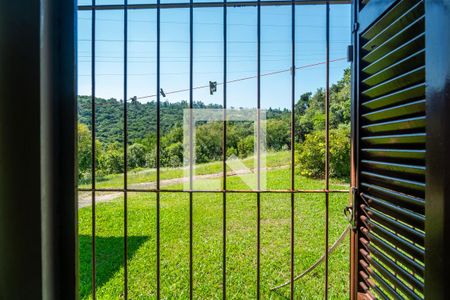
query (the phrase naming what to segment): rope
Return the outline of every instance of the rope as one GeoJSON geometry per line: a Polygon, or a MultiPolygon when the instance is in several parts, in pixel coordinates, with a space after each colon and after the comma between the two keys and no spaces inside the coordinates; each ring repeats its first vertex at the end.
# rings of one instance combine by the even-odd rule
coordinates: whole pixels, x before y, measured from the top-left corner
{"type": "MultiPolygon", "coordinates": [[[[325,254],[323,254],[321,258],[320,258],[307,269],[300,274],[295,277],[294,277],[293,281],[295,281],[303,277],[315,269],[319,264],[325,260],[325,254]]],[[[328,250],[328,254],[331,254],[340,244],[343,241],[347,234],[350,230],[350,226],[349,224],[341,234],[340,236],[328,250]]],[[[282,284],[271,288],[272,289],[269,290],[274,291],[290,284],[290,280],[282,284]]]]}

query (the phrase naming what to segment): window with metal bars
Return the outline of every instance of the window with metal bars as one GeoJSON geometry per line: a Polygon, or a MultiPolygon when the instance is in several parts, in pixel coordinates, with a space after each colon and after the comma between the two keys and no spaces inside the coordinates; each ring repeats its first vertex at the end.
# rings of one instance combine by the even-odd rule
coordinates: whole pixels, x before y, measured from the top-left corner
{"type": "MultiPolygon", "coordinates": [[[[349,4],[349,1],[299,1],[201,2],[138,4],[132,3],[110,4],[95,2],[77,7],[83,29],[79,34],[79,56],[88,74],[80,72],[80,79],[90,86],[90,96],[83,96],[79,103],[91,113],[80,116],[89,127],[90,151],[88,174],[81,182],[79,206],[86,208],[80,216],[81,236],[81,297],[101,298],[105,295],[130,298],[141,294],[156,298],[174,297],[191,298],[195,296],[233,298],[247,297],[258,298],[280,292],[282,287],[287,286],[282,293],[292,299],[304,294],[300,289],[294,289],[296,282],[302,287],[301,281],[295,281],[312,271],[322,274],[311,285],[320,286],[325,298],[346,294],[345,284],[342,292],[332,289],[337,276],[330,273],[330,254],[343,240],[347,231],[341,210],[347,204],[348,190],[344,184],[330,180],[330,149],[332,145],[330,111],[331,64],[345,61],[346,57],[331,57],[332,43],[337,43],[344,54],[348,43],[344,40],[332,41],[330,36],[333,29],[349,30],[349,26],[331,27],[330,7],[335,4],[349,4]],[[297,76],[302,70],[322,66],[323,89],[318,93],[323,111],[320,151],[323,155],[323,168],[317,172],[323,179],[308,185],[301,182],[296,163],[296,146],[300,133],[296,131],[297,76]],[[288,175],[284,181],[279,174],[265,172],[272,167],[261,164],[270,154],[264,152],[262,141],[266,134],[262,129],[265,120],[262,116],[267,101],[263,92],[272,75],[283,74],[284,95],[287,99],[285,113],[289,126],[287,149],[284,153],[288,175]],[[249,142],[255,154],[254,162],[242,160],[256,180],[256,186],[242,187],[242,183],[229,176],[235,171],[226,146],[230,141],[227,133],[242,119],[231,116],[240,102],[230,102],[230,95],[242,92],[251,88],[256,103],[252,122],[244,124],[253,128],[254,138],[249,142]],[[201,158],[197,152],[194,156],[194,139],[201,138],[201,129],[194,121],[195,109],[205,109],[197,100],[196,92],[205,89],[218,100],[211,113],[221,115],[215,122],[223,130],[219,138],[222,146],[221,163],[217,165],[217,178],[195,184],[203,176],[201,166],[192,163],[201,158]],[[154,134],[152,142],[155,146],[153,171],[130,171],[134,158],[132,150],[130,128],[136,125],[131,118],[136,112],[135,106],[145,99],[153,100],[154,134]],[[183,107],[190,128],[196,130],[196,137],[190,131],[187,137],[188,157],[176,162],[166,161],[165,154],[172,149],[164,144],[169,125],[163,121],[171,104],[164,99],[182,93],[187,99],[183,107]],[[288,48],[265,61],[264,44],[278,44],[281,40],[264,36],[263,11],[276,11],[278,7],[285,10],[277,15],[287,17],[288,22],[275,28],[286,35],[288,48]],[[303,210],[317,211],[322,221],[311,223],[323,237],[308,237],[303,244],[314,240],[316,263],[300,262],[301,236],[296,226],[307,230],[308,223],[299,221],[303,210]],[[197,51],[196,45],[214,42],[220,45],[216,50],[221,60],[212,67],[210,73],[219,73],[219,79],[205,84],[196,81],[196,65],[207,57],[197,51]],[[321,42],[305,39],[304,44],[316,44],[311,52],[319,50],[318,60],[313,63],[298,63],[298,26],[311,29],[319,25],[321,42]],[[270,229],[283,241],[288,254],[284,261],[277,260],[286,270],[285,279],[269,278],[267,266],[272,257],[263,251],[278,251],[276,247],[270,247],[270,229]],[[118,117],[123,127],[108,151],[118,155],[102,159],[97,138],[111,129],[97,126],[109,111],[111,119],[118,117]],[[184,72],[187,88],[169,89],[163,69],[174,60],[182,61],[173,72],[184,72]],[[151,272],[130,265],[130,259],[138,253],[149,240],[155,243],[150,247],[152,254],[142,265],[152,265],[151,272]],[[114,106],[98,96],[98,90],[116,89],[121,85],[122,99],[114,106]],[[215,260],[215,270],[204,270],[205,262],[197,247],[209,241],[216,244],[205,255],[215,260]],[[231,78],[233,66],[253,60],[253,75],[231,78]],[[276,211],[267,210],[268,204],[279,207],[288,223],[281,227],[266,223],[276,211]],[[287,56],[287,68],[279,70],[262,71],[263,62],[287,56]],[[254,31],[242,32],[243,39],[230,38],[229,23],[240,21],[243,27],[253,26],[254,31]],[[147,75],[148,94],[136,94],[130,90],[138,90],[133,75],[147,75]],[[186,185],[177,179],[168,185],[174,171],[167,166],[184,164],[186,185]],[[321,17],[320,25],[309,24],[296,16],[298,11],[321,17]],[[102,164],[110,164],[112,159],[117,167],[114,172],[123,174],[114,178],[99,171],[102,164]],[[134,64],[148,63],[155,69],[144,74],[133,74],[134,64]],[[220,222],[210,223],[216,235],[209,234],[199,221],[200,216],[202,220],[215,217],[220,222]],[[249,55],[241,62],[235,58],[241,58],[236,45],[250,45],[249,55]],[[137,217],[148,222],[147,235],[134,225],[137,217]],[[210,29],[211,39],[196,40],[195,32],[210,29]],[[217,20],[196,20],[207,9],[217,20]],[[146,39],[139,38],[133,33],[146,26],[154,29],[145,31],[146,39]],[[168,246],[168,236],[174,232],[179,235],[177,244],[168,246]],[[105,202],[111,202],[121,209],[109,213],[105,202]],[[239,11],[249,11],[250,22],[243,22],[239,11]],[[171,216],[166,206],[178,204],[176,214],[171,216]],[[214,208],[196,216],[203,208],[203,201],[214,208]],[[244,226],[247,234],[235,233],[234,226],[244,226]],[[108,285],[107,280],[117,280],[117,273],[121,274],[122,282],[108,285]],[[177,248],[183,249],[176,258],[168,254],[177,248]],[[146,53],[153,53],[154,61],[142,60],[146,53]],[[179,43],[174,54],[166,43],[179,43]],[[147,283],[149,287],[139,288],[134,285],[135,281],[147,283]],[[105,71],[107,63],[117,63],[115,67],[105,71]],[[266,174],[268,183],[265,188],[261,181],[266,174]],[[151,178],[150,182],[139,180],[139,176],[151,178]],[[331,224],[339,217],[341,227],[331,224]],[[232,250],[240,243],[240,253],[232,250]],[[171,274],[180,274],[179,278],[171,278],[171,274]],[[119,54],[107,53],[114,48],[119,54]],[[136,280],[143,275],[144,281],[136,280]],[[219,182],[218,188],[212,181],[219,182]]],[[[175,116],[172,122],[180,122],[180,116],[175,116]]],[[[334,273],[345,277],[346,271],[334,273]]],[[[309,290],[310,295],[316,294],[317,290],[309,290]]]]}
{"type": "MultiPolygon", "coordinates": [[[[297,181],[307,185],[308,179],[286,167],[288,187],[271,185],[267,188],[239,189],[234,177],[228,174],[229,157],[221,153],[223,159],[208,164],[219,173],[220,188],[210,189],[212,185],[183,187],[183,181],[198,183],[205,165],[187,166],[190,176],[184,179],[181,161],[164,161],[164,129],[183,116],[178,114],[163,126],[163,116],[171,104],[160,99],[179,92],[191,95],[181,108],[198,105],[194,91],[205,89],[229,105],[233,80],[228,63],[233,56],[231,38],[225,34],[218,78],[208,78],[197,85],[195,53],[199,48],[195,40],[195,19],[199,8],[214,7],[224,22],[219,25],[220,36],[229,31],[233,6],[254,8],[254,35],[255,53],[238,62],[255,59],[254,92],[263,108],[264,90],[264,8],[284,7],[289,12],[305,11],[308,4],[320,3],[327,9],[332,6],[320,1],[266,2],[137,4],[139,0],[117,3],[80,1],[78,16],[93,23],[75,25],[75,3],[71,1],[2,2],[0,12],[2,53],[0,73],[0,146],[1,150],[0,227],[0,298],[160,298],[253,298],[260,297],[323,298],[338,298],[348,292],[336,293],[335,273],[341,281],[348,282],[334,259],[348,253],[336,250],[342,236],[328,249],[328,240],[335,240],[334,199],[346,196],[340,183],[330,179],[333,151],[327,158],[323,182],[312,181],[315,187],[296,186],[297,181]],[[185,10],[185,20],[172,15],[171,24],[182,25],[171,33],[187,36],[187,57],[172,55],[187,62],[187,89],[173,90],[161,82],[163,55],[171,55],[162,47],[163,25],[167,21],[161,14],[180,7],[185,10]],[[140,168],[142,147],[129,143],[142,128],[133,123],[140,96],[159,99],[153,103],[155,136],[141,142],[159,146],[157,151],[144,153],[157,167],[140,168]],[[149,68],[160,80],[147,80],[151,93],[131,92],[137,81],[130,80],[133,52],[148,53],[150,48],[157,57],[149,68]],[[75,38],[78,33],[79,72],[86,64],[92,75],[79,73],[79,87],[90,87],[79,97],[78,162],[84,167],[76,186],[76,69],[75,38]],[[132,23],[141,28],[155,28],[154,40],[133,38],[132,23]],[[117,101],[101,95],[104,86],[108,90],[123,88],[117,101]],[[145,11],[144,6],[152,16],[129,23],[131,14],[145,11]],[[134,49],[125,41],[152,45],[148,48],[134,49]],[[122,124],[120,128],[100,125],[106,120],[122,124]],[[106,11],[117,12],[121,19],[107,18],[106,11]],[[308,222],[307,216],[310,211],[319,223],[308,222]],[[117,66],[104,72],[104,61],[117,66]],[[121,135],[104,142],[111,131],[121,135]],[[166,186],[166,179],[182,180],[166,186]],[[153,16],[157,22],[149,26],[145,25],[153,16]],[[103,43],[120,43],[113,47],[104,47],[103,43]],[[314,261],[309,252],[317,253],[319,259],[314,261]],[[76,187],[81,197],[76,207],[76,187]],[[107,144],[110,156],[102,156],[107,144]],[[116,54],[98,55],[113,49],[116,54]],[[80,251],[76,250],[77,232],[80,251]]],[[[353,21],[352,106],[352,206],[345,207],[351,224],[351,299],[393,298],[398,299],[446,299],[449,264],[447,246],[450,229],[448,197],[449,99],[449,7],[446,1],[370,0],[353,2],[353,21]]],[[[298,86],[300,64],[292,57],[306,48],[297,45],[299,29],[291,25],[308,19],[293,13],[278,20],[292,20],[286,31],[291,35],[288,59],[290,67],[268,72],[275,89],[281,86],[270,75],[286,74],[290,104],[298,98],[292,96],[298,86]]],[[[326,93],[320,95],[325,113],[321,124],[332,125],[334,93],[337,89],[327,71],[326,93]]],[[[323,10],[324,29],[326,60],[316,62],[330,72],[334,63],[329,54],[333,25],[328,12],[323,10]]],[[[292,168],[302,143],[294,144],[293,139],[282,153],[276,152],[277,161],[287,158],[292,168]]],[[[324,154],[333,141],[332,130],[327,125],[316,142],[324,154]]],[[[294,135],[301,106],[286,112],[291,120],[289,136],[294,135]]],[[[201,120],[197,136],[209,143],[208,121],[201,120]]],[[[213,125],[231,131],[235,124],[219,118],[213,125]]],[[[255,120],[246,120],[242,127],[253,133],[255,120]]],[[[276,29],[278,38],[282,36],[284,24],[276,29]]],[[[255,173],[264,172],[257,160],[255,173]]],[[[211,21],[203,20],[205,25],[217,24],[217,19],[211,21]]],[[[281,179],[280,173],[274,172],[273,181],[281,179]]],[[[210,109],[223,113],[221,105],[210,109]]],[[[254,161],[240,162],[249,168],[254,161]]],[[[138,60],[137,64],[144,65],[150,61],[138,60]]],[[[224,133],[220,142],[230,138],[224,133]]]]}

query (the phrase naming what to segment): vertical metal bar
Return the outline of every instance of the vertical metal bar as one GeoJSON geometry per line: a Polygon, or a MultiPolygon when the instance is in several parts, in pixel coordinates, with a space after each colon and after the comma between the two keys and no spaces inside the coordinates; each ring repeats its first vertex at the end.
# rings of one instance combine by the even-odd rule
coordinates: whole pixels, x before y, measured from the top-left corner
{"type": "MultiPolygon", "coordinates": [[[[291,190],[294,191],[295,189],[295,52],[295,40],[295,4],[293,0],[291,10],[291,52],[291,71],[292,69],[291,78],[291,145],[291,190]]],[[[291,215],[290,248],[290,300],[294,299],[294,287],[295,265],[295,196],[292,191],[291,195],[291,215]]]]}
{"type": "MultiPolygon", "coordinates": [[[[257,188],[260,192],[260,168],[261,170],[260,161],[260,133],[261,135],[260,120],[261,99],[260,95],[261,85],[261,0],[258,0],[257,4],[257,188]]],[[[261,249],[260,240],[260,227],[261,205],[260,206],[261,199],[259,191],[257,194],[257,299],[260,299],[260,247],[261,249]]]]}
{"type": "Polygon", "coordinates": [[[193,106],[193,0],[190,0],[190,49],[190,68],[189,72],[190,76],[189,85],[189,106],[190,116],[189,145],[190,149],[189,153],[190,157],[190,163],[189,168],[190,174],[189,178],[190,182],[189,203],[189,265],[189,295],[191,300],[193,297],[193,192],[192,194],[193,186],[193,118],[192,114],[193,106]]]}
{"type": "Polygon", "coordinates": [[[127,54],[128,46],[128,0],[124,0],[124,100],[123,98],[124,104],[124,263],[124,299],[127,300],[128,298],[128,242],[128,210],[127,212],[128,205],[127,201],[128,195],[127,191],[128,185],[128,179],[127,175],[128,169],[128,155],[127,151],[128,147],[128,114],[127,108],[128,104],[127,99],[127,66],[128,52],[127,54]]]}
{"type": "MultiPolygon", "coordinates": [[[[358,38],[358,34],[353,28],[352,31],[353,57],[351,68],[352,72],[351,85],[351,177],[351,187],[356,188],[358,187],[359,175],[358,159],[359,145],[359,109],[358,84],[358,67],[359,63],[358,59],[359,55],[358,38]]],[[[356,300],[358,295],[359,285],[358,283],[360,278],[358,270],[359,261],[358,257],[359,241],[358,230],[352,230],[350,234],[350,253],[349,257],[350,261],[350,300],[356,300]]],[[[359,1],[352,2],[352,19],[350,25],[352,29],[358,18],[359,8],[359,1]]],[[[352,197],[350,201],[353,208],[357,207],[356,197],[352,197]]],[[[357,210],[355,208],[353,213],[355,215],[352,217],[357,219],[357,210]]]]}
{"type": "Polygon", "coordinates": [[[156,187],[157,191],[156,196],[156,291],[157,299],[160,299],[160,235],[160,171],[160,0],[157,0],[157,32],[156,30],[157,38],[157,42],[156,46],[157,58],[156,72],[157,74],[156,95],[157,99],[156,104],[156,116],[157,120],[156,137],[156,187]]]}
{"type": "Polygon", "coordinates": [[[92,274],[92,298],[96,300],[96,239],[95,241],[96,233],[96,196],[95,192],[96,188],[96,117],[96,103],[95,94],[96,90],[95,65],[96,45],[95,41],[96,37],[96,9],[95,11],[96,0],[92,0],[93,7],[92,11],[91,32],[91,93],[92,97],[91,102],[91,167],[92,176],[91,174],[92,200],[92,216],[91,223],[92,229],[91,252],[92,274]]]}
{"type": "Polygon", "coordinates": [[[226,273],[227,253],[226,249],[227,243],[227,231],[226,216],[227,208],[226,204],[227,200],[226,192],[227,188],[227,169],[226,165],[227,155],[227,112],[226,114],[227,106],[227,8],[226,4],[227,0],[224,0],[223,15],[223,56],[224,54],[223,63],[223,107],[224,111],[223,118],[223,164],[223,210],[223,238],[222,279],[222,293],[223,299],[226,299],[226,273]]]}
{"type": "MultiPolygon", "coordinates": [[[[75,77],[76,71],[75,23],[75,1],[71,0],[60,1],[47,0],[39,1],[41,9],[34,10],[35,4],[31,5],[25,1],[20,1],[21,5],[14,5],[16,10],[26,9],[36,18],[25,21],[17,18],[13,21],[22,26],[22,30],[32,28],[31,32],[37,32],[36,36],[27,36],[37,48],[37,52],[20,37],[18,28],[8,26],[14,16],[11,11],[4,13],[10,16],[1,16],[11,36],[18,40],[11,43],[0,42],[3,45],[8,45],[8,51],[18,58],[25,57],[14,48],[14,44],[21,43],[27,53],[26,68],[21,68],[17,58],[8,63],[17,66],[17,72],[22,72],[20,82],[6,87],[12,91],[22,84],[22,88],[27,86],[26,76],[34,77],[33,85],[40,88],[40,110],[36,110],[25,101],[35,101],[34,98],[23,99],[15,111],[22,112],[20,120],[27,126],[34,119],[24,120],[28,117],[20,108],[21,104],[32,111],[40,124],[36,130],[41,132],[35,139],[29,137],[22,143],[27,144],[26,149],[31,154],[27,159],[33,159],[33,140],[40,140],[40,147],[36,147],[36,153],[40,155],[36,163],[38,167],[26,175],[31,176],[40,172],[41,180],[35,178],[42,191],[40,201],[36,201],[39,197],[31,196],[29,201],[41,205],[41,209],[37,210],[27,205],[27,210],[41,220],[41,233],[36,239],[41,238],[41,244],[32,242],[27,236],[23,236],[19,228],[11,224],[12,231],[19,238],[26,239],[33,244],[35,253],[41,253],[42,263],[42,276],[29,264],[28,274],[34,274],[33,283],[42,278],[42,299],[58,299],[64,295],[65,300],[78,299],[77,268],[78,240],[76,236],[76,218],[77,214],[75,184],[75,179],[77,167],[75,158],[76,150],[76,102],[75,77]],[[34,69],[34,59],[40,57],[39,77],[32,76],[34,69]]],[[[0,298],[32,299],[31,295],[27,297],[19,292],[13,297],[3,292],[3,287],[14,288],[8,281],[0,276],[0,298]]],[[[22,159],[20,145],[14,143],[14,138],[8,141],[10,149],[16,148],[15,154],[22,159]]],[[[13,129],[12,135],[23,136],[13,123],[3,120],[8,129],[13,129]]],[[[14,202],[25,195],[16,194],[14,199],[4,194],[0,199],[14,202]]],[[[21,265],[34,258],[31,254],[24,260],[19,251],[14,251],[21,260],[21,265]]],[[[0,208],[2,217],[15,218],[17,223],[20,216],[14,216],[0,208]]],[[[14,279],[14,275],[0,262],[2,273],[14,279]]],[[[27,164],[26,159],[14,165],[22,172],[29,171],[19,165],[27,164]]],[[[19,279],[16,285],[27,286],[28,293],[33,290],[30,285],[19,279]]],[[[7,169],[3,162],[12,159],[2,153],[2,165],[7,169]]],[[[14,249],[14,242],[7,239],[7,248],[14,249]]],[[[30,187],[24,175],[20,182],[24,186],[30,187]]],[[[0,45],[3,58],[11,58],[0,45]]],[[[22,227],[33,226],[28,221],[22,220],[22,227]]],[[[23,273],[20,265],[15,265],[15,272],[23,273]]],[[[1,235],[10,236],[5,230],[0,229],[1,235]]],[[[1,175],[2,181],[2,191],[7,184],[1,175]]],[[[20,95],[25,98],[29,95],[20,90],[20,95]]],[[[14,74],[6,71],[7,76],[17,78],[14,74]]],[[[1,256],[5,259],[5,253],[0,249],[1,256]]],[[[3,68],[8,66],[4,62],[0,62],[3,68]]],[[[26,199],[21,199],[20,203],[25,205],[26,199]]],[[[34,231],[28,230],[28,234],[32,235],[34,231]]],[[[5,95],[1,99],[11,99],[5,95]]],[[[28,135],[35,135],[30,130],[28,135]]],[[[6,176],[14,176],[12,172],[6,176]]],[[[11,209],[15,206],[6,205],[11,209]]],[[[35,264],[41,264],[39,259],[35,264]]],[[[5,30],[0,35],[4,36],[5,30]]],[[[29,92],[34,91],[32,87],[29,92]]]]}
{"type": "Polygon", "coordinates": [[[329,161],[330,157],[329,136],[329,107],[330,103],[329,78],[329,68],[330,34],[330,10],[329,3],[327,0],[326,7],[326,86],[325,109],[325,123],[326,121],[325,128],[326,131],[325,144],[326,149],[325,154],[325,217],[325,299],[328,299],[328,282],[329,260],[328,254],[329,240],[329,161]]]}

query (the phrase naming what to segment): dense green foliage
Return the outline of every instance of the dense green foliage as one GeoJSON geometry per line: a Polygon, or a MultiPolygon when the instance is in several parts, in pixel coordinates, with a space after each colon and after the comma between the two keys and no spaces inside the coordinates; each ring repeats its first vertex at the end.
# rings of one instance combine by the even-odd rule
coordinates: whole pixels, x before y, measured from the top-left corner
{"type": "MultiPolygon", "coordinates": [[[[324,91],[320,88],[314,95],[310,94],[306,94],[302,95],[296,106],[296,113],[300,116],[297,130],[300,143],[296,160],[299,172],[303,175],[313,177],[321,177],[324,175],[325,159],[325,118],[324,91]]],[[[330,175],[335,177],[344,178],[348,178],[350,174],[350,141],[349,137],[350,131],[351,112],[350,105],[350,79],[351,73],[347,68],[342,79],[330,87],[330,175]]]]}
{"type": "MultiPolygon", "coordinates": [[[[325,156],[325,133],[322,131],[315,131],[306,135],[305,142],[300,145],[299,154],[297,157],[298,168],[301,175],[317,178],[324,176],[325,156]]],[[[350,163],[349,159],[350,147],[350,143],[348,135],[348,130],[345,126],[340,129],[330,129],[330,176],[340,178],[348,178],[350,174],[350,163]]]]}
{"type": "MultiPolygon", "coordinates": [[[[96,137],[103,143],[123,142],[123,118],[124,104],[122,100],[96,98],[96,137]]],[[[150,134],[156,135],[156,101],[151,101],[146,103],[142,103],[137,101],[127,102],[128,130],[128,139],[130,143],[138,142],[150,134]]],[[[182,127],[183,117],[183,110],[188,108],[188,102],[185,101],[172,103],[167,101],[160,104],[160,111],[161,117],[160,122],[161,134],[165,136],[172,128],[182,127]]],[[[86,124],[91,128],[91,96],[79,96],[78,100],[79,112],[79,122],[86,124]]],[[[201,102],[194,102],[194,109],[200,108],[215,109],[221,108],[221,105],[211,104],[207,105],[201,102]]]]}
{"type": "MultiPolygon", "coordinates": [[[[295,141],[297,145],[297,160],[300,174],[316,177],[322,176],[324,168],[324,137],[325,119],[325,90],[319,89],[314,93],[306,93],[301,95],[295,106],[295,141]]],[[[123,138],[123,114],[124,104],[122,100],[96,98],[96,163],[98,174],[103,175],[123,172],[123,138]]],[[[128,116],[128,169],[154,168],[156,164],[156,105],[154,101],[143,103],[133,101],[127,104],[128,116]]],[[[342,79],[330,87],[330,100],[331,156],[331,175],[341,177],[348,177],[349,153],[349,140],[345,137],[349,134],[350,114],[350,71],[346,70],[342,79]]],[[[186,101],[173,103],[161,102],[161,143],[160,162],[162,167],[177,167],[183,165],[183,110],[189,106],[186,101]]],[[[196,123],[196,163],[202,163],[220,160],[223,155],[223,124],[219,122],[196,123]]],[[[290,131],[291,125],[291,112],[286,109],[269,108],[266,113],[266,146],[269,151],[289,150],[291,145],[290,131]]],[[[80,179],[88,179],[91,165],[91,96],[79,96],[79,161],[80,179]]],[[[227,156],[233,155],[243,158],[254,154],[254,125],[248,122],[230,122],[227,126],[227,156]]],[[[195,102],[194,108],[219,109],[221,105],[195,102]]]]}

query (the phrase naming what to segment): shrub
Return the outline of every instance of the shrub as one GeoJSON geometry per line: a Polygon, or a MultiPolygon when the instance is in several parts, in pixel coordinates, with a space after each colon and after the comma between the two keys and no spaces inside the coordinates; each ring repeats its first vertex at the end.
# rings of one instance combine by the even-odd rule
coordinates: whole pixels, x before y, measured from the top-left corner
{"type": "Polygon", "coordinates": [[[183,144],[180,142],[176,142],[162,149],[161,156],[161,162],[162,166],[169,167],[178,167],[183,165],[183,150],[184,152],[183,144]]]}
{"type": "Polygon", "coordinates": [[[288,149],[290,145],[290,121],[284,120],[268,120],[266,129],[267,133],[266,132],[267,146],[268,148],[275,151],[279,151],[283,149],[288,149]]]}
{"type": "MultiPolygon", "coordinates": [[[[325,155],[325,135],[324,131],[314,131],[313,133],[307,134],[303,143],[299,145],[296,160],[297,168],[301,175],[315,178],[324,177],[325,155]]],[[[349,131],[348,126],[336,129],[330,129],[330,176],[338,178],[348,178],[350,174],[350,148],[349,131]]]]}
{"type": "Polygon", "coordinates": [[[152,149],[148,150],[145,156],[145,166],[149,168],[156,168],[157,161],[156,158],[156,149],[154,148],[150,148],[152,149]]]}
{"type": "Polygon", "coordinates": [[[161,139],[161,166],[168,167],[177,167],[183,165],[183,127],[174,127],[165,135],[161,139]]]}
{"type": "Polygon", "coordinates": [[[255,136],[251,135],[244,138],[238,142],[238,155],[240,158],[244,158],[254,153],[254,137],[255,136]]]}
{"type": "Polygon", "coordinates": [[[124,171],[123,158],[124,158],[123,151],[121,151],[117,149],[109,149],[109,150],[105,152],[101,159],[100,164],[101,170],[104,170],[106,174],[112,174],[123,173],[124,171]]]}
{"type": "MultiPolygon", "coordinates": [[[[87,125],[78,122],[78,147],[77,151],[78,159],[78,177],[81,183],[87,182],[91,178],[92,149],[91,132],[87,125]]],[[[96,147],[96,154],[95,156],[96,160],[96,164],[99,165],[100,158],[102,154],[102,144],[97,140],[95,141],[96,147]]]]}
{"type": "Polygon", "coordinates": [[[218,122],[211,122],[199,126],[196,130],[196,163],[204,163],[212,161],[220,160],[222,156],[223,150],[222,144],[223,130],[222,124],[218,122]]]}
{"type": "Polygon", "coordinates": [[[143,145],[138,143],[134,143],[134,144],[128,147],[128,164],[129,168],[134,169],[134,168],[143,167],[146,165],[146,147],[143,145]]]}

